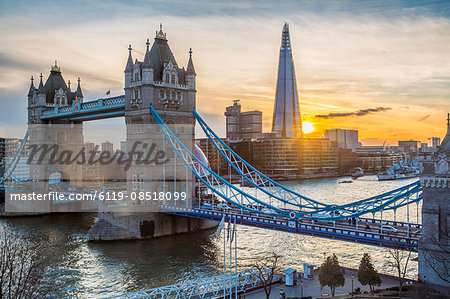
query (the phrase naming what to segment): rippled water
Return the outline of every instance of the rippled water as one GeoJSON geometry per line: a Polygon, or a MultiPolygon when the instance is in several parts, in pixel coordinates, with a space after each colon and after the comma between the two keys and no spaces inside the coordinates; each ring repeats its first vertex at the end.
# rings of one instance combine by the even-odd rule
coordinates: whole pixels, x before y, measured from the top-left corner
{"type": "MultiPolygon", "coordinates": [[[[48,261],[50,268],[49,279],[55,280],[60,286],[58,296],[65,297],[94,298],[111,296],[219,274],[223,271],[223,238],[211,236],[214,230],[209,230],[198,233],[164,237],[152,240],[87,243],[85,237],[95,215],[65,214],[18,218],[10,218],[0,219],[0,226],[25,234],[36,233],[42,242],[47,245],[53,257],[48,261]]],[[[238,226],[238,269],[250,268],[258,255],[274,250],[282,254],[282,266],[302,269],[303,262],[318,265],[323,261],[324,255],[335,253],[342,265],[356,268],[363,253],[367,252],[371,255],[378,270],[385,273],[393,273],[387,263],[387,250],[383,248],[309,236],[304,236],[250,227],[238,226]]],[[[418,179],[379,182],[374,175],[358,178],[353,184],[339,184],[340,179],[318,179],[299,182],[285,182],[284,184],[309,197],[328,203],[341,204],[369,197],[413,182],[418,179]]],[[[407,275],[412,278],[417,277],[417,262],[412,261],[407,275]]],[[[411,221],[416,222],[416,207],[414,203],[409,212],[411,221]]],[[[397,212],[397,220],[404,219],[407,212],[405,207],[397,212]]],[[[384,213],[383,218],[392,219],[392,213],[384,213]]],[[[229,264],[228,248],[227,244],[226,260],[229,264]]]]}

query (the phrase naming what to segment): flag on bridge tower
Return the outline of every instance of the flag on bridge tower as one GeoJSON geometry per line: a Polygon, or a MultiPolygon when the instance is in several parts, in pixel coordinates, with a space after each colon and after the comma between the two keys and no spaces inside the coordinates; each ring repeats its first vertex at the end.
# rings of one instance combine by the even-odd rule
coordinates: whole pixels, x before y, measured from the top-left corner
{"type": "Polygon", "coordinates": [[[234,238],[235,233],[236,219],[234,219],[233,230],[232,228],[230,243],[232,243],[234,238]]]}
{"type": "Polygon", "coordinates": [[[223,228],[225,224],[225,217],[224,215],[219,225],[217,230],[214,234],[214,236],[220,236],[221,231],[223,228]]]}
{"type": "Polygon", "coordinates": [[[110,95],[110,91],[109,89],[106,93],[106,95],[110,95]]]}
{"type": "Polygon", "coordinates": [[[230,216],[228,220],[227,233],[227,241],[229,240],[230,236],[231,225],[230,216]]]}

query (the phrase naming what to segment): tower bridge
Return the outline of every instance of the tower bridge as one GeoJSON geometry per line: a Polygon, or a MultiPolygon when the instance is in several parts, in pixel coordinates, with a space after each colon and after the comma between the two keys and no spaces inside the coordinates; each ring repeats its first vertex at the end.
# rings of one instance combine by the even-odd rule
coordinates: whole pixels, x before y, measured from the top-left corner
{"type": "MultiPolygon", "coordinates": [[[[41,77],[39,87],[35,88],[32,80],[28,96],[28,130],[20,148],[2,175],[0,183],[5,184],[12,178],[15,166],[26,141],[32,144],[41,145],[50,142],[73,148],[83,148],[83,122],[123,116],[127,129],[127,151],[135,143],[155,143],[167,153],[168,161],[160,165],[145,165],[134,162],[127,172],[127,192],[185,192],[190,202],[166,202],[152,203],[124,201],[123,206],[131,209],[121,212],[116,206],[104,205],[99,206],[99,220],[90,231],[90,239],[144,238],[189,231],[215,226],[222,219],[235,220],[238,224],[386,247],[417,251],[422,233],[422,225],[411,221],[409,206],[416,205],[423,199],[424,189],[419,181],[373,197],[360,199],[347,204],[335,205],[314,200],[284,186],[265,175],[244,160],[217,136],[196,110],[196,78],[191,49],[186,69],[180,68],[169,47],[166,35],[161,28],[156,33],[153,45],[147,40],[143,61],[133,60],[131,45],[125,69],[125,94],[85,102],[79,79],[76,92],[72,92],[62,77],[60,68],[55,64],[45,85],[41,77]],[[206,161],[196,153],[194,142],[194,126],[198,123],[217,151],[227,163],[241,178],[241,184],[234,184],[211,169],[206,161]],[[395,214],[401,206],[407,209],[406,219],[395,220],[383,219],[383,212],[389,211],[395,214]],[[255,192],[250,193],[242,186],[252,186],[255,192]],[[65,125],[62,129],[54,128],[58,125],[65,125]]],[[[33,159],[30,164],[30,182],[34,189],[48,190],[48,179],[51,173],[59,171],[69,180],[72,186],[82,187],[82,177],[81,166],[41,165],[33,159]]],[[[449,174],[447,146],[450,142],[450,133],[447,133],[438,168],[442,177],[449,174]]],[[[448,178],[433,179],[426,181],[429,186],[448,188],[448,178]]],[[[48,206],[47,212],[60,211],[61,204],[48,206]]]]}

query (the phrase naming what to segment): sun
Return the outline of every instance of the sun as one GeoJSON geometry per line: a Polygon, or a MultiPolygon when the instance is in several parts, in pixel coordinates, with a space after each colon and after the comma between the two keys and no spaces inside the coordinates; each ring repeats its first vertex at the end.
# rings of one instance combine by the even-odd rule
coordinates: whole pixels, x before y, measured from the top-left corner
{"type": "Polygon", "coordinates": [[[313,132],[315,128],[314,129],[314,125],[310,122],[307,121],[303,122],[302,123],[302,129],[303,133],[307,134],[313,132]]]}

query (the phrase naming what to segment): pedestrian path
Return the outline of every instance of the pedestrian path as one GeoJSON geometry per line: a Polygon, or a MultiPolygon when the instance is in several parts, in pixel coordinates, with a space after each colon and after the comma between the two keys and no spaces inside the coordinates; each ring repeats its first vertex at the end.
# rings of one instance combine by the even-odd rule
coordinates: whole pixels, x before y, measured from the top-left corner
{"type": "MultiPolygon", "coordinates": [[[[316,270],[314,274],[314,280],[304,280],[303,287],[303,297],[311,296],[312,298],[332,296],[329,287],[324,287],[322,290],[318,278],[318,270],[316,270]]],[[[353,288],[355,289],[359,287],[362,291],[369,291],[369,286],[362,286],[357,279],[357,271],[345,269],[344,278],[345,276],[345,286],[336,288],[335,295],[347,294],[351,293],[352,287],[352,273],[353,275],[353,288]]],[[[272,288],[270,299],[280,299],[280,290],[283,289],[287,298],[292,297],[301,297],[302,293],[300,282],[297,280],[297,285],[290,287],[283,284],[274,286],[272,288]]],[[[392,277],[381,275],[382,282],[381,286],[375,288],[383,289],[395,286],[398,286],[398,282],[392,277]]],[[[258,299],[265,298],[264,288],[248,294],[242,295],[241,298],[252,299],[258,299]]]]}

